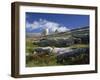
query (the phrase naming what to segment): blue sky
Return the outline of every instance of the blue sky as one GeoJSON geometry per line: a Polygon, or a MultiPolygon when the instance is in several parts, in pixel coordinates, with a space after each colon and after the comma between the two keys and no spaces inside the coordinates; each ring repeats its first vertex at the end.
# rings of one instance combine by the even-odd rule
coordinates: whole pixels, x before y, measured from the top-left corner
{"type": "Polygon", "coordinates": [[[58,30],[60,32],[66,31],[72,29],[80,27],[84,27],[89,25],[89,15],[80,15],[66,14],[58,14],[44,13],[40,13],[26,12],[26,32],[30,32],[37,33],[41,32],[46,28],[47,28],[52,32],[56,30],[58,30]]]}

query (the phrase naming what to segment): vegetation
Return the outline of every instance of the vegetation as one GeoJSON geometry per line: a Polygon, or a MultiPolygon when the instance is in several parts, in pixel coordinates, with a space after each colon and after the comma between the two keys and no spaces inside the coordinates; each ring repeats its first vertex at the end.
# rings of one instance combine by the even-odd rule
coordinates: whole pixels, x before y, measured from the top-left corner
{"type": "MultiPolygon", "coordinates": [[[[26,61],[26,65],[27,63],[26,67],[32,67],[35,66],[33,67],[38,66],[46,66],[59,65],[55,62],[58,62],[56,60],[56,56],[54,55],[49,56],[49,55],[38,56],[34,55],[35,56],[31,56],[30,59],[30,61],[28,58],[29,61],[26,61]]],[[[27,58],[29,57],[28,55],[27,58]]]]}
{"type": "Polygon", "coordinates": [[[30,67],[43,66],[49,66],[64,65],[72,65],[85,64],[89,64],[89,52],[82,52],[82,51],[78,53],[80,54],[76,55],[75,55],[67,57],[63,57],[63,54],[62,57],[64,59],[56,59],[58,58],[57,54],[56,54],[52,52],[49,54],[53,54],[51,55],[43,53],[43,55],[37,55],[39,54],[35,53],[35,49],[39,47],[47,47],[49,46],[53,48],[69,48],[74,49],[85,48],[89,48],[89,32],[88,30],[84,31],[79,31],[75,30],[75,32],[73,29],[72,33],[63,33],[59,34],[61,33],[46,36],[46,38],[42,39],[32,40],[28,38],[26,38],[26,67],[30,67]]]}

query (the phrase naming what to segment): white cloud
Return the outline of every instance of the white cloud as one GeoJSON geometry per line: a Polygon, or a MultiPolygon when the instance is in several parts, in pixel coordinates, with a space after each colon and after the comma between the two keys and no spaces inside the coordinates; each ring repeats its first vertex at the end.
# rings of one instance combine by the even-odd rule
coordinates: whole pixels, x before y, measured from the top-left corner
{"type": "Polygon", "coordinates": [[[59,27],[58,30],[57,28],[58,32],[64,32],[70,30],[68,28],[61,26],[63,27],[59,27]]]}
{"type": "Polygon", "coordinates": [[[53,32],[58,29],[59,25],[58,23],[48,21],[44,24],[45,28],[49,29],[49,31],[53,32]]]}
{"type": "Polygon", "coordinates": [[[26,26],[26,28],[29,28],[34,30],[35,29],[46,29],[46,28],[51,32],[56,32],[54,31],[58,30],[58,32],[64,32],[70,30],[68,28],[64,26],[60,26],[60,24],[55,22],[49,21],[43,19],[39,19],[39,21],[35,21],[32,23],[28,23],[27,21],[26,26]]]}
{"type": "Polygon", "coordinates": [[[32,24],[28,22],[26,22],[26,28],[31,28],[32,26],[32,24]]]}

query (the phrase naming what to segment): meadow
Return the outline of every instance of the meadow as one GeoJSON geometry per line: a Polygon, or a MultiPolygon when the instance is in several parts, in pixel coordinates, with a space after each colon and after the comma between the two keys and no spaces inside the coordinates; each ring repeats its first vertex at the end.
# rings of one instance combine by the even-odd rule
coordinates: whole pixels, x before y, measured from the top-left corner
{"type": "Polygon", "coordinates": [[[72,30],[68,32],[55,33],[50,35],[40,36],[36,37],[32,36],[33,37],[27,37],[26,35],[26,67],[30,67],[45,66],[51,66],[68,65],[76,65],[85,64],[89,64],[89,27],[87,26],[88,27],[84,27],[72,30]]]}
{"type": "MultiPolygon", "coordinates": [[[[33,40],[27,39],[26,42],[26,56],[27,54],[26,59],[26,67],[30,67],[45,66],[52,66],[67,65],[72,65],[85,64],[89,64],[89,54],[82,53],[76,56],[70,56],[66,59],[64,59],[62,63],[57,62],[57,58],[56,54],[51,52],[50,54],[52,55],[50,55],[46,54],[38,56],[37,54],[34,54],[34,50],[39,47],[41,46],[38,45],[33,43],[37,43],[35,42],[37,41],[33,42],[33,40]]],[[[89,46],[89,44],[74,44],[70,46],[66,46],[66,48],[70,48],[69,47],[73,49],[76,48],[88,48],[89,46]]],[[[53,46],[51,47],[55,48],[57,47],[53,46]]]]}

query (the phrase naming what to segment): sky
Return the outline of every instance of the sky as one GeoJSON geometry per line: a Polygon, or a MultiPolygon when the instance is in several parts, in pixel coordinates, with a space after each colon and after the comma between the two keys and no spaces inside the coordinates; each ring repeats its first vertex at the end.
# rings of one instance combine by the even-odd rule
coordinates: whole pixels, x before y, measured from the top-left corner
{"type": "Polygon", "coordinates": [[[63,32],[73,29],[81,27],[89,26],[89,15],[84,15],[70,14],[59,14],[45,13],[40,13],[26,12],[26,32],[29,33],[41,33],[44,29],[48,29],[50,33],[51,32],[55,32],[57,30],[59,32],[63,32]]]}

